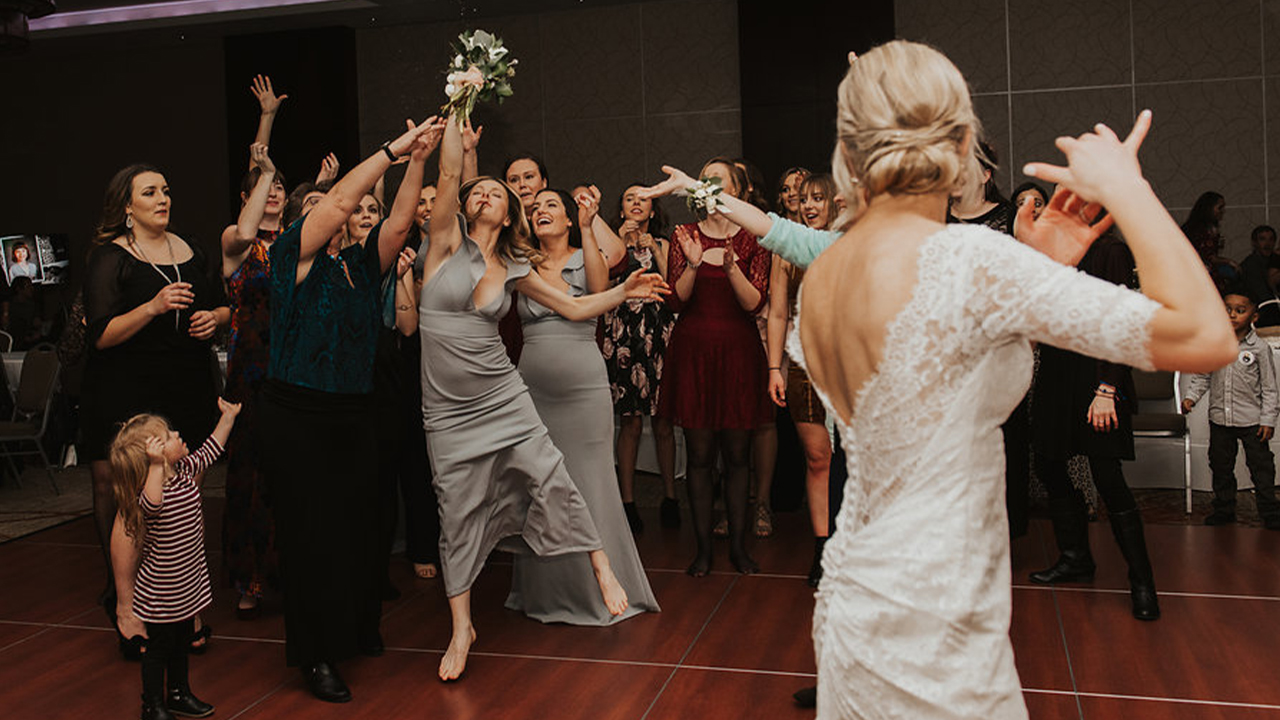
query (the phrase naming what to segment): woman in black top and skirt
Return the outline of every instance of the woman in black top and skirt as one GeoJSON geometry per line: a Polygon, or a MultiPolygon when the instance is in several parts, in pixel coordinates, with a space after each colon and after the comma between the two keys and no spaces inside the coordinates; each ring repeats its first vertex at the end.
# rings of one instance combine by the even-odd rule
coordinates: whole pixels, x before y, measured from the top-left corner
{"type": "Polygon", "coordinates": [[[271,339],[268,379],[263,386],[259,412],[263,470],[274,516],[285,604],[286,657],[289,665],[300,667],[311,694],[327,702],[348,702],[352,695],[333,665],[356,654],[379,655],[384,651],[379,630],[384,573],[378,560],[377,455],[373,368],[378,331],[382,328],[381,281],[399,257],[412,222],[424,164],[442,129],[432,118],[388,143],[345,176],[309,212],[283,232],[271,246],[271,339]],[[369,229],[362,244],[352,235],[363,233],[370,190],[396,158],[413,153],[389,219],[369,229]],[[366,210],[353,224],[348,222],[363,206],[366,210]]]}
{"type": "MultiPolygon", "coordinates": [[[[216,422],[217,367],[210,342],[217,328],[229,322],[230,313],[221,284],[213,275],[203,249],[168,231],[171,203],[166,177],[155,167],[137,163],[120,170],[109,182],[84,285],[87,354],[80,418],[83,448],[92,464],[95,520],[108,565],[109,583],[102,602],[110,615],[114,609],[125,638],[144,634],[141,625],[132,614],[132,586],[139,552],[119,529],[115,564],[111,560],[112,527],[118,523],[107,449],[121,423],[137,413],[163,415],[185,439],[207,438],[216,422]]],[[[207,627],[197,635],[207,637],[207,627]]]]}

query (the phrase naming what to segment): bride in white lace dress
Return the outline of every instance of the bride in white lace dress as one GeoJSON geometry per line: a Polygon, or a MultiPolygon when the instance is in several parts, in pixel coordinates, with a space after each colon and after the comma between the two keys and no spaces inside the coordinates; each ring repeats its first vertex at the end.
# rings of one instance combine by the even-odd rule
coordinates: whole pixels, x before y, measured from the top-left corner
{"type": "Polygon", "coordinates": [[[964,176],[978,126],[963,77],[943,55],[925,46],[897,40],[856,59],[840,88],[839,143],[833,165],[843,193],[866,208],[848,232],[810,266],[802,291],[790,355],[802,361],[840,426],[850,474],[836,533],[828,543],[814,621],[820,718],[1026,718],[1009,635],[1011,597],[1000,425],[1025,392],[1032,374],[1031,342],[1041,342],[1136,367],[1208,371],[1235,359],[1236,343],[1204,267],[1141,176],[1135,154],[1151,118],[1145,112],[1125,142],[1103,126],[1079,138],[1058,140],[1070,166],[1032,165],[1027,173],[1063,186],[1039,221],[1019,217],[1035,250],[981,226],[943,226],[947,198],[964,176]],[[1136,259],[1145,296],[1087,276],[1071,268],[1112,217],[1121,226],[1136,259]],[[1111,217],[1091,225],[1105,205],[1111,217]]]}

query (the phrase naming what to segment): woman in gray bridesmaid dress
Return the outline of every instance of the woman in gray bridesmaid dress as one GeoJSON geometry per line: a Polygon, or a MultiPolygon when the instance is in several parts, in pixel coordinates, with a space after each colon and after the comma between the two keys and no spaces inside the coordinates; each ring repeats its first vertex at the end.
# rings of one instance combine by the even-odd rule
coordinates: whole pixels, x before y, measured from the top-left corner
{"type": "Polygon", "coordinates": [[[460,677],[476,635],[470,615],[470,588],[490,552],[501,542],[510,549],[547,556],[586,552],[604,604],[613,616],[627,610],[627,596],[614,575],[590,513],[542,423],[520,377],[506,356],[498,332],[498,321],[509,308],[512,288],[572,320],[583,320],[603,313],[629,298],[659,298],[667,289],[659,276],[634,274],[625,285],[603,293],[573,298],[529,270],[541,258],[528,243],[529,230],[517,195],[508,185],[492,178],[478,177],[459,188],[463,152],[460,126],[451,118],[441,147],[437,202],[431,218],[419,312],[421,334],[424,423],[440,510],[442,571],[453,622],[452,639],[438,669],[442,681],[460,677]]]}
{"type": "MultiPolygon", "coordinates": [[[[577,625],[607,625],[643,612],[659,611],[625,517],[613,462],[613,408],[607,371],[595,338],[596,320],[570,321],[525,295],[516,300],[525,338],[518,370],[554,445],[563,453],[568,472],[585,501],[615,575],[628,596],[629,608],[621,615],[611,614],[602,600],[587,555],[579,553],[546,557],[519,554],[515,559],[512,589],[505,605],[542,622],[562,622],[577,625]]],[[[544,189],[536,195],[530,216],[544,262],[535,272],[551,285],[578,297],[608,287],[608,271],[590,227],[598,202],[590,196],[579,199],[582,210],[568,192],[544,189]]]]}

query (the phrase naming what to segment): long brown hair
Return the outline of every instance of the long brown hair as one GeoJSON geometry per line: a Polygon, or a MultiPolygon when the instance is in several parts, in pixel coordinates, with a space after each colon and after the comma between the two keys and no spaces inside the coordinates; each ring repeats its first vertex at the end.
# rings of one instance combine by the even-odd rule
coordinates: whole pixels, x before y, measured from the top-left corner
{"type": "Polygon", "coordinates": [[[144,487],[150,466],[146,445],[150,437],[166,437],[171,428],[164,418],[149,414],[138,414],[126,421],[112,442],[109,451],[114,496],[128,536],[139,541],[145,533],[145,521],[139,499],[144,487]]]}
{"type": "Polygon", "coordinates": [[[94,241],[98,244],[106,244],[127,233],[126,220],[126,208],[129,204],[132,196],[134,179],[140,174],[151,172],[164,175],[157,167],[143,163],[137,163],[128,166],[117,172],[108,183],[100,216],[96,229],[94,241]]]}
{"type": "MultiPolygon", "coordinates": [[[[501,256],[513,262],[528,262],[535,265],[540,265],[544,257],[532,244],[530,230],[519,195],[509,184],[502,180],[491,176],[479,176],[463,184],[459,190],[459,202],[465,217],[467,199],[474,188],[482,181],[492,181],[501,185],[507,196],[508,207],[507,212],[508,225],[500,229],[496,249],[501,256]]],[[[468,224],[473,222],[474,218],[467,217],[468,224]]]]}
{"type": "Polygon", "coordinates": [[[827,212],[827,227],[818,229],[826,230],[834,227],[840,212],[836,199],[838,192],[834,178],[830,174],[824,173],[808,175],[801,181],[798,194],[802,204],[806,194],[812,191],[819,191],[825,196],[824,202],[827,212]]]}

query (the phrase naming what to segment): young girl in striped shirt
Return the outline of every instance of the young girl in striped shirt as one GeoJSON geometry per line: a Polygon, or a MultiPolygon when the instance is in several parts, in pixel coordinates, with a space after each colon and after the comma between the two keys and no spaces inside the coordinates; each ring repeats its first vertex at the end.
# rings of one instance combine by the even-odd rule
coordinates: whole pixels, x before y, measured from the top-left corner
{"type": "Polygon", "coordinates": [[[145,623],[148,637],[147,650],[142,659],[142,720],[170,720],[174,715],[199,718],[211,715],[215,708],[192,695],[188,679],[187,643],[194,631],[194,617],[211,603],[211,587],[205,555],[203,520],[199,483],[206,468],[221,454],[241,406],[218,399],[221,417],[212,434],[196,452],[191,454],[180,436],[159,415],[139,414],[126,421],[111,445],[110,456],[118,505],[129,537],[142,537],[142,551],[133,600],[134,614],[145,623]]]}

